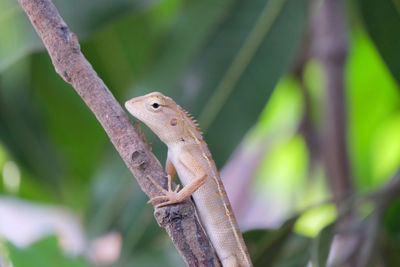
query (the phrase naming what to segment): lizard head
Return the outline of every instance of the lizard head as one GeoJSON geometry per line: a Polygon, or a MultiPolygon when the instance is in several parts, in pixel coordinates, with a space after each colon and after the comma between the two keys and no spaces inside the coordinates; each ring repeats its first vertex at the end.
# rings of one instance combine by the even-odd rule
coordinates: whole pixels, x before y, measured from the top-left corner
{"type": "Polygon", "coordinates": [[[153,92],[146,95],[134,98],[133,98],[125,103],[126,109],[135,117],[144,123],[167,145],[177,141],[184,133],[184,122],[187,118],[183,110],[170,98],[158,92],[153,92]]]}

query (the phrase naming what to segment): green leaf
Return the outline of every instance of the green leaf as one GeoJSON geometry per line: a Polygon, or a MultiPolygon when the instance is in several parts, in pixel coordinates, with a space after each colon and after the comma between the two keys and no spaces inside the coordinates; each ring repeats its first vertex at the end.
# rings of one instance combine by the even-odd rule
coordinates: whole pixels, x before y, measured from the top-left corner
{"type": "Polygon", "coordinates": [[[313,240],[312,245],[312,251],[311,253],[313,266],[318,267],[322,267],[327,266],[327,260],[328,258],[331,245],[335,232],[335,224],[333,223],[327,226],[323,229],[320,232],[317,237],[313,240]]]}
{"type": "Polygon", "coordinates": [[[211,0],[195,1],[197,0],[189,0],[184,2],[183,6],[162,43],[159,55],[153,63],[151,70],[146,77],[140,83],[135,93],[143,94],[149,92],[146,90],[159,90],[163,92],[170,92],[166,95],[176,94],[176,90],[180,80],[186,69],[210,37],[217,27],[230,12],[231,7],[235,0],[221,0],[216,2],[211,0]]]}
{"type": "Polygon", "coordinates": [[[380,256],[379,258],[382,260],[382,265],[385,266],[400,266],[400,235],[398,234],[394,234],[389,231],[383,231],[378,247],[378,249],[380,256]]]}
{"type": "Polygon", "coordinates": [[[299,216],[297,215],[285,221],[279,229],[275,230],[254,230],[246,232],[244,236],[250,255],[255,266],[302,266],[303,261],[305,263],[310,259],[307,250],[310,239],[293,233],[293,228],[299,216]],[[290,262],[297,264],[298,265],[291,265],[290,262]]]}
{"type": "Polygon", "coordinates": [[[382,0],[378,1],[372,0],[359,0],[358,2],[365,25],[372,39],[376,45],[383,59],[387,65],[396,81],[400,83],[400,54],[398,49],[400,46],[400,1],[396,0],[382,0]]]}
{"type": "Polygon", "coordinates": [[[384,224],[386,231],[392,235],[396,235],[400,237],[400,226],[398,222],[400,221],[400,198],[397,198],[392,201],[389,206],[384,216],[384,224]]]}
{"type": "Polygon", "coordinates": [[[217,165],[221,165],[227,158],[244,135],[256,121],[278,80],[289,68],[293,61],[301,41],[307,20],[308,0],[258,0],[256,1],[236,1],[233,6],[228,1],[220,2],[217,6],[213,4],[203,5],[198,9],[190,9],[179,21],[182,26],[171,33],[172,38],[168,40],[167,48],[156,63],[156,71],[149,74],[151,78],[144,80],[142,88],[136,92],[142,94],[157,90],[171,96],[188,111],[200,119],[200,128],[207,130],[206,139],[214,155],[217,165]],[[177,42],[177,39],[187,40],[183,43],[177,42]]]}
{"type": "MultiPolygon", "coordinates": [[[[55,0],[54,3],[63,18],[72,30],[81,38],[87,38],[89,34],[95,31],[110,21],[135,11],[142,11],[153,1],[133,0],[135,1],[123,0],[108,1],[106,0],[86,1],[74,0],[65,1],[55,0]]],[[[9,66],[17,60],[30,53],[39,49],[43,49],[42,43],[21,7],[19,6],[18,1],[8,0],[0,0],[0,72],[9,66]]]]}
{"type": "Polygon", "coordinates": [[[0,137],[4,145],[7,149],[11,158],[17,161],[24,171],[26,170],[51,187],[59,184],[61,163],[50,142],[43,133],[44,129],[41,123],[36,104],[31,99],[29,79],[29,60],[23,60],[1,73],[0,86],[0,137]]]}
{"type": "Polygon", "coordinates": [[[54,236],[50,236],[36,242],[26,249],[21,249],[11,244],[8,245],[9,255],[14,267],[38,266],[43,267],[83,267],[88,266],[82,259],[76,258],[70,258],[63,254],[59,247],[58,243],[58,239],[54,236]]]}
{"type": "Polygon", "coordinates": [[[307,19],[308,1],[286,0],[259,0],[257,1],[242,1],[237,3],[230,14],[214,34],[194,64],[185,75],[181,95],[182,102],[189,107],[194,114],[199,114],[200,125],[206,132],[206,139],[214,155],[214,159],[219,167],[227,159],[247,131],[254,125],[278,81],[284,73],[288,71],[295,57],[302,39],[307,19]]]}
{"type": "MultiPolygon", "coordinates": [[[[356,28],[353,32],[352,44],[347,66],[347,75],[348,77],[346,86],[348,90],[347,100],[349,109],[348,114],[349,138],[349,150],[352,161],[356,184],[363,189],[372,189],[383,184],[390,176],[382,177],[383,169],[386,176],[390,170],[386,166],[382,168],[382,173],[378,173],[377,167],[385,164],[379,162],[388,162],[391,168],[396,162],[396,158],[392,159],[386,160],[386,153],[391,153],[395,157],[397,152],[388,150],[377,150],[376,146],[382,146],[384,142],[390,142],[388,139],[383,142],[382,129],[391,124],[390,120],[396,124],[396,118],[400,105],[400,93],[399,86],[390,74],[379,55],[374,45],[364,32],[356,28]]],[[[398,127],[394,126],[389,126],[390,132],[395,131],[389,135],[393,135],[398,127]]],[[[396,150],[397,142],[393,140],[393,149],[396,150]]]]}

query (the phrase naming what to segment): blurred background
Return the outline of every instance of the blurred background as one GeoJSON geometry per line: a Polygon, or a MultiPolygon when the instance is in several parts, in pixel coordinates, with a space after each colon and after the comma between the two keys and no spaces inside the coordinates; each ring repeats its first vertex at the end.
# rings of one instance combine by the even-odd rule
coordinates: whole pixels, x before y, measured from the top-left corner
{"type": "MultiPolygon", "coordinates": [[[[173,0],[53,0],[56,7],[73,32],[77,34],[84,54],[121,104],[133,97],[156,91],[169,95],[197,118],[225,183],[241,228],[256,266],[400,266],[400,52],[400,2],[396,0],[313,0],[221,0],[217,1],[173,0]]],[[[146,204],[147,199],[113,147],[98,122],[73,89],[56,74],[49,57],[23,11],[15,0],[0,0],[0,266],[185,266],[165,232],[154,221],[152,206],[146,204]]],[[[160,162],[165,162],[166,148],[147,128],[142,127],[160,162]]]]}

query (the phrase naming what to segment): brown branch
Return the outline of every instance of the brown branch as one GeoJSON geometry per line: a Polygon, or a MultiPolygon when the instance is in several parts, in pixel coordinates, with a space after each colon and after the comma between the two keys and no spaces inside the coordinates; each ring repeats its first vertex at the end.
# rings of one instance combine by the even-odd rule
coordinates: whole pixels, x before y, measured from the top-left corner
{"type": "Polygon", "coordinates": [[[322,138],[322,149],[324,152],[324,157],[325,165],[334,196],[339,199],[353,192],[353,186],[350,177],[349,164],[346,137],[346,109],[344,89],[344,72],[348,49],[347,44],[347,36],[346,29],[344,24],[345,20],[343,13],[342,1],[333,0],[326,0],[321,2],[317,1],[321,6],[317,11],[314,23],[314,46],[315,52],[322,64],[325,73],[326,83],[326,91],[324,107],[324,132],[322,138]]]}
{"type": "MultiPolygon", "coordinates": [[[[343,10],[342,1],[334,0],[313,1],[320,7],[316,10],[315,22],[313,20],[313,48],[322,65],[324,71],[326,84],[325,91],[323,126],[323,132],[321,140],[321,149],[327,176],[333,195],[336,200],[337,211],[340,213],[347,207],[339,199],[349,196],[353,194],[353,184],[350,177],[350,172],[346,138],[347,136],[346,121],[346,112],[344,76],[345,65],[348,51],[347,34],[343,10]]],[[[331,251],[330,255],[335,259],[347,258],[355,248],[360,236],[357,232],[345,234],[340,234],[340,229],[345,229],[355,221],[354,215],[350,213],[341,219],[337,226],[339,233],[336,237],[331,247],[331,251]]],[[[355,258],[350,258],[347,263],[351,266],[355,266],[355,258]]]]}
{"type": "MultiPolygon", "coordinates": [[[[166,176],[159,162],[142,141],[139,134],[131,121],[109,90],[80,51],[80,47],[76,35],[72,33],[50,0],[18,0],[22,8],[23,8],[44,44],[51,58],[56,71],[66,82],[70,83],[94,114],[108,135],[111,141],[127,166],[136,178],[143,191],[150,197],[158,196],[160,193],[148,179],[149,175],[166,187],[166,176]]],[[[160,226],[164,227],[184,260],[190,266],[220,266],[218,259],[196,216],[195,209],[191,200],[187,200],[182,203],[155,210],[155,216],[160,226]]]]}

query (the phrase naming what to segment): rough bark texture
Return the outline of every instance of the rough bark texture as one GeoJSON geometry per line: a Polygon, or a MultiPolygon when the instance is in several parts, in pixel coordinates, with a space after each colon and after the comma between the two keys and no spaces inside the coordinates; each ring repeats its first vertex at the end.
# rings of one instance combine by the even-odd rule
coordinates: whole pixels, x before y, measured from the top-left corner
{"type": "MultiPolygon", "coordinates": [[[[56,71],[66,82],[70,83],[94,114],[108,135],[111,141],[132,173],[136,178],[141,188],[150,198],[160,194],[156,187],[147,179],[148,174],[166,188],[166,176],[162,167],[159,162],[149,150],[140,137],[140,135],[129,118],[104,83],[98,76],[81,52],[76,35],[72,33],[64,21],[60,16],[56,8],[50,0],[18,0],[43,42],[51,58],[56,71]]],[[[160,226],[164,227],[188,266],[220,266],[219,261],[208,239],[197,218],[193,204],[190,199],[179,204],[169,206],[155,210],[155,216],[160,226]]]]}

